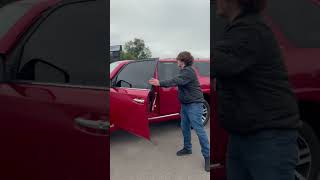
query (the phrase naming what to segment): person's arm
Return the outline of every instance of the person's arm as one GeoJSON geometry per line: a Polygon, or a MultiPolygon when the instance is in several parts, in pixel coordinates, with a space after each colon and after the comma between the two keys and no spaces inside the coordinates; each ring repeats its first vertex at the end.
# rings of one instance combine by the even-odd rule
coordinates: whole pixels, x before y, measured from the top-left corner
{"type": "Polygon", "coordinates": [[[184,70],[181,70],[179,74],[175,77],[171,79],[167,80],[160,81],[160,86],[163,87],[167,87],[182,86],[187,84],[192,80],[192,76],[191,71],[187,69],[182,69],[184,70]]]}
{"type": "Polygon", "coordinates": [[[228,32],[223,40],[216,42],[215,46],[213,49],[213,68],[212,66],[213,74],[213,78],[220,77],[227,77],[234,76],[245,71],[257,62],[261,49],[261,47],[257,30],[250,27],[242,26],[238,26],[240,27],[236,27],[228,32]]]}

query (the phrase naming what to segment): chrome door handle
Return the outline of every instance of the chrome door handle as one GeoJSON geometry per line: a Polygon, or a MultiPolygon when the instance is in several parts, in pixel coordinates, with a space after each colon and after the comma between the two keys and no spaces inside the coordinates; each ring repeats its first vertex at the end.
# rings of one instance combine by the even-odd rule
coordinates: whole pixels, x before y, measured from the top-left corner
{"type": "Polygon", "coordinates": [[[140,104],[144,104],[145,99],[144,101],[144,99],[134,98],[133,101],[140,104]]]}
{"type": "Polygon", "coordinates": [[[83,127],[97,130],[108,131],[110,127],[109,121],[102,121],[98,120],[98,121],[93,120],[89,120],[81,118],[77,118],[73,121],[75,121],[75,124],[81,127],[83,127]]]}

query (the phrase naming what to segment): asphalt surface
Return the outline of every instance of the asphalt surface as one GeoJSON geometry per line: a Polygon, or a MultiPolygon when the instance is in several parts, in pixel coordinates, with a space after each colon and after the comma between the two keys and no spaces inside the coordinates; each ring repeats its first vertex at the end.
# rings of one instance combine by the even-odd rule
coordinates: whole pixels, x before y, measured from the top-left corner
{"type": "MultiPolygon", "coordinates": [[[[110,176],[111,180],[195,180],[193,179],[202,180],[210,180],[210,173],[204,171],[204,161],[201,154],[200,145],[197,136],[193,130],[192,134],[193,154],[188,156],[176,157],[176,151],[182,149],[182,139],[183,141],[181,130],[179,126],[179,121],[173,121],[169,122],[164,122],[151,125],[151,142],[135,136],[123,131],[114,132],[110,138],[110,176]]],[[[206,126],[206,131],[209,139],[210,137],[210,122],[206,126]]]]}

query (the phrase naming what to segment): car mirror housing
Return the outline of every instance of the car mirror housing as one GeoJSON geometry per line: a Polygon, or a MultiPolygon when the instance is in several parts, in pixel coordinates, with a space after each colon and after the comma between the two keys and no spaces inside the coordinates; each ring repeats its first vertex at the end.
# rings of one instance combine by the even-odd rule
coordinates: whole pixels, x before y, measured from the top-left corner
{"type": "Polygon", "coordinates": [[[27,80],[35,80],[39,82],[50,82],[69,83],[70,81],[70,75],[64,70],[54,65],[43,60],[38,59],[34,59],[25,64],[21,70],[17,75],[18,79],[27,80]],[[37,74],[46,74],[42,72],[46,71],[47,76],[40,76],[37,74]]]}
{"type": "Polygon", "coordinates": [[[132,84],[128,82],[123,80],[119,80],[116,84],[117,87],[123,87],[132,88],[132,84]]]}

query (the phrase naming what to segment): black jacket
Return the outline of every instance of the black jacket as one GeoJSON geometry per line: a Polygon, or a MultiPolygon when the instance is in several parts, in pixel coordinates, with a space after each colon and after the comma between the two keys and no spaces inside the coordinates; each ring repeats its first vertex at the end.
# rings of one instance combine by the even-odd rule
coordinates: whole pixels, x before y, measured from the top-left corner
{"type": "Polygon", "coordinates": [[[181,69],[178,75],[172,79],[168,80],[160,81],[160,86],[165,87],[169,87],[178,86],[178,95],[179,101],[183,104],[195,103],[199,103],[204,102],[204,98],[198,79],[194,70],[191,66],[186,66],[182,69],[181,69]]]}
{"type": "Polygon", "coordinates": [[[218,120],[219,124],[229,132],[240,133],[246,133],[255,132],[262,129],[290,129],[297,128],[301,126],[298,107],[295,96],[290,86],[288,79],[288,74],[286,70],[279,46],[269,26],[265,24],[262,18],[259,14],[246,14],[242,13],[229,24],[226,27],[222,38],[216,42],[213,48],[213,63],[212,70],[213,78],[216,78],[217,98],[217,106],[218,120]]]}

